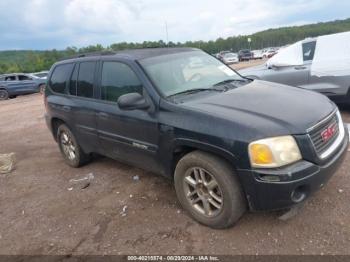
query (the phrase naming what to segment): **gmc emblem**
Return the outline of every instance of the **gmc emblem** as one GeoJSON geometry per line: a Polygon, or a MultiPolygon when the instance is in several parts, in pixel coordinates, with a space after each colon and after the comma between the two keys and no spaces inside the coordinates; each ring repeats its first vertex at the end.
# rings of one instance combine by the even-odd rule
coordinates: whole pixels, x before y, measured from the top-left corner
{"type": "Polygon", "coordinates": [[[337,124],[335,123],[331,125],[321,132],[321,135],[323,142],[326,142],[333,137],[336,131],[337,124]]]}

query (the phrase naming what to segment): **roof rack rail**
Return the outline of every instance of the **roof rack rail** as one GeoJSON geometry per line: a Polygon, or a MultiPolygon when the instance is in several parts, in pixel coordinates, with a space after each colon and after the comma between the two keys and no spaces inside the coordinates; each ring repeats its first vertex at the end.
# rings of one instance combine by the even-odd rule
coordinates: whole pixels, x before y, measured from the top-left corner
{"type": "Polygon", "coordinates": [[[62,58],[58,61],[70,60],[69,59],[79,58],[95,56],[96,56],[113,55],[117,53],[113,51],[103,51],[99,52],[95,52],[83,53],[72,56],[62,58]]]}

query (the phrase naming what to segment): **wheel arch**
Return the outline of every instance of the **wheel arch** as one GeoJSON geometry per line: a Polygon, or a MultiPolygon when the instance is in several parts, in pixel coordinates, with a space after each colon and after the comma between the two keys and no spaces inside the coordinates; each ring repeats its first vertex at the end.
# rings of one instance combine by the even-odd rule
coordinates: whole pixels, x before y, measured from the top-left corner
{"type": "Polygon", "coordinates": [[[60,125],[63,124],[67,125],[67,123],[61,119],[56,117],[53,117],[51,120],[51,128],[53,136],[56,142],[57,142],[57,132],[60,125]]]}
{"type": "Polygon", "coordinates": [[[7,86],[2,86],[4,85],[0,86],[0,90],[5,91],[7,94],[7,98],[10,98],[11,95],[9,91],[6,87],[7,86]]]}
{"type": "Polygon", "coordinates": [[[3,85],[1,85],[0,88],[0,90],[4,90],[8,92],[9,93],[10,93],[7,87],[3,85]]]}
{"type": "Polygon", "coordinates": [[[198,150],[212,154],[220,157],[225,160],[235,169],[237,165],[237,157],[231,152],[225,149],[205,142],[188,139],[178,139],[174,144],[172,152],[172,157],[170,173],[173,176],[176,166],[179,160],[187,154],[194,151],[198,150]]]}

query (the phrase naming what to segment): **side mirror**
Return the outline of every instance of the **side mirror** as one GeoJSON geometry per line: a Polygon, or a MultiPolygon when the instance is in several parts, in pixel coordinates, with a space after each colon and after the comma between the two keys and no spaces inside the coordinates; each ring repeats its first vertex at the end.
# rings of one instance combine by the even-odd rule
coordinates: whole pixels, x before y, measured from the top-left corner
{"type": "Polygon", "coordinates": [[[137,93],[130,93],[123,95],[118,98],[117,103],[120,109],[126,110],[145,109],[149,108],[149,105],[145,99],[141,94],[137,93]]]}

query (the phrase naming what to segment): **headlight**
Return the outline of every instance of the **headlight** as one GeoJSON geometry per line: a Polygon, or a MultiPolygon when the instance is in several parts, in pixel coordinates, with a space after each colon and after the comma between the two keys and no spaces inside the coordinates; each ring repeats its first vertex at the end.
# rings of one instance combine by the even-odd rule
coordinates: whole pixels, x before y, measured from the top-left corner
{"type": "Polygon", "coordinates": [[[297,161],[301,159],[301,155],[298,147],[295,140],[292,136],[283,136],[277,137],[264,139],[253,142],[249,144],[249,155],[251,164],[253,167],[266,168],[274,168],[283,166],[297,161]]]}

